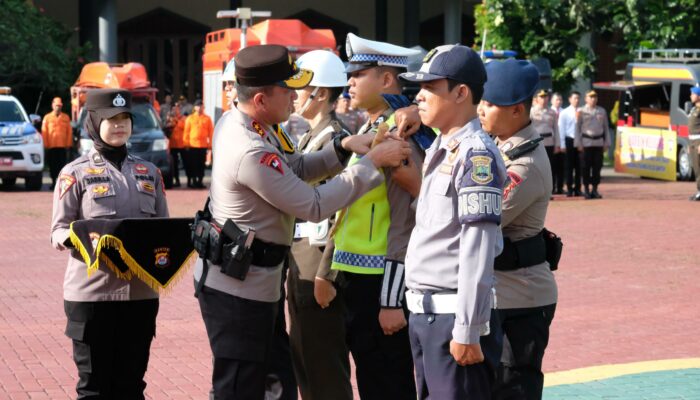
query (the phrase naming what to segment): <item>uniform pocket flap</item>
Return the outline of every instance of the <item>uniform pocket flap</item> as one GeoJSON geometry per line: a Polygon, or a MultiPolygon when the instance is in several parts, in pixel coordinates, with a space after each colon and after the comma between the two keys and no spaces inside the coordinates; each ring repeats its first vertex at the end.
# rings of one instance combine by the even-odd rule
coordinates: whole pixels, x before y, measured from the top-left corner
{"type": "Polygon", "coordinates": [[[84,341],[87,323],[85,322],[68,320],[65,331],[66,336],[74,340],[80,341],[84,341]]]}

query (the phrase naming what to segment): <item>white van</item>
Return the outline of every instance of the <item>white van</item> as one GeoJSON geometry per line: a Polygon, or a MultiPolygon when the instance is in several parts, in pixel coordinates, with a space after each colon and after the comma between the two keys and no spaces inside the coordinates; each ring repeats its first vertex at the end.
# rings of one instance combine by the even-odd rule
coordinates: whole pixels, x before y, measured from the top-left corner
{"type": "MultiPolygon", "coordinates": [[[[16,98],[10,95],[10,89],[6,87],[0,87],[0,178],[2,182],[2,188],[14,187],[17,177],[25,179],[25,186],[27,190],[40,190],[42,186],[42,176],[44,165],[44,149],[42,136],[33,125],[21,104],[16,98]]],[[[33,119],[40,117],[32,115],[33,119]]]]}

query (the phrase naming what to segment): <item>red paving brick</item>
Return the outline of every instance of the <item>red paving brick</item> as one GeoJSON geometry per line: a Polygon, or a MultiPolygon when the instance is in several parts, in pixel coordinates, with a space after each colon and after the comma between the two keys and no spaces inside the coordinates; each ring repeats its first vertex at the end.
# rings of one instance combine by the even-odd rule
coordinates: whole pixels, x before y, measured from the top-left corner
{"type": "MultiPolygon", "coordinates": [[[[693,247],[700,205],[686,200],[695,187],[689,182],[668,183],[634,178],[615,177],[606,179],[600,190],[606,199],[594,201],[557,197],[550,207],[547,226],[565,240],[565,250],[557,277],[560,287],[560,298],[544,367],[546,371],[557,371],[602,364],[700,356],[700,343],[695,337],[700,328],[695,297],[700,291],[700,262],[693,247]]],[[[71,358],[70,342],[64,335],[65,319],[62,302],[62,282],[67,254],[52,250],[48,242],[51,208],[50,192],[29,193],[14,191],[0,193],[0,366],[0,399],[66,399],[74,397],[75,368],[71,358]]],[[[147,377],[147,396],[152,399],[204,399],[208,391],[211,368],[211,355],[191,283],[188,277],[167,297],[162,298],[147,377]]],[[[172,216],[190,216],[204,202],[205,191],[176,190],[167,193],[172,216]]]]}

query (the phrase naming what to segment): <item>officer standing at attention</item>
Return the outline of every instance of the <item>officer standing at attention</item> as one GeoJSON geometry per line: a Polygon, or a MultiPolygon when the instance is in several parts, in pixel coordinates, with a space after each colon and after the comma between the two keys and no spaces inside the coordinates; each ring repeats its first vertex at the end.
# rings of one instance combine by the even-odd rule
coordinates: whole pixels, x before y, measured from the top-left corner
{"type": "MultiPolygon", "coordinates": [[[[301,396],[305,400],[321,399],[352,400],[353,393],[350,378],[350,365],[346,339],[343,301],[335,285],[337,272],[320,267],[330,228],[330,221],[326,219],[317,224],[297,219],[294,239],[291,250],[288,290],[288,301],[291,324],[289,333],[293,364],[301,396]]],[[[316,50],[303,54],[296,62],[299,68],[311,70],[314,74],[309,86],[297,92],[298,98],[295,103],[296,112],[310,124],[311,128],[301,136],[298,151],[307,154],[320,150],[341,135],[350,135],[335,114],[334,105],[347,82],[344,66],[340,58],[330,51],[316,50]]]]}
{"type": "Polygon", "coordinates": [[[690,100],[693,104],[693,107],[689,113],[688,120],[690,147],[689,151],[696,179],[697,193],[690,197],[690,201],[700,201],[700,87],[695,86],[690,89],[690,100]]]}
{"type": "Polygon", "coordinates": [[[77,387],[78,399],[144,399],[145,383],[143,379],[147,368],[151,342],[155,334],[157,313],[159,306],[158,293],[139,279],[124,280],[120,278],[101,261],[97,270],[88,276],[85,262],[79,251],[73,248],[70,237],[70,224],[76,220],[169,217],[161,173],[152,163],[128,154],[126,143],[132,133],[131,94],[126,90],[96,89],[88,92],[85,107],[87,111],[85,126],[95,145],[89,152],[70,163],[62,170],[54,191],[51,243],[58,250],[71,249],[63,286],[64,292],[64,308],[68,320],[65,333],[73,342],[73,353],[79,376],[77,387]]]}
{"type": "Polygon", "coordinates": [[[296,66],[286,48],[277,44],[245,47],[235,57],[236,88],[238,95],[238,105],[220,118],[214,137],[214,157],[209,207],[213,222],[223,227],[228,220],[243,230],[252,229],[245,242],[249,244],[252,263],[247,270],[237,270],[231,275],[223,272],[220,265],[197,262],[194,275],[200,307],[214,357],[212,382],[214,399],[263,399],[268,368],[265,361],[270,355],[270,348],[280,296],[282,265],[293,239],[294,217],[317,222],[332,215],[335,211],[351,203],[367,191],[382,183],[384,177],[377,168],[397,165],[410,154],[410,146],[400,141],[387,141],[368,151],[372,137],[339,137],[320,151],[305,155],[285,152],[279,138],[271,127],[286,120],[292,111],[297,89],[303,89],[311,81],[313,74],[296,66]],[[342,171],[342,162],[356,151],[367,153],[360,162],[319,187],[312,187],[300,179],[313,180],[342,171]]]}
{"type": "Polygon", "coordinates": [[[576,129],[575,145],[583,156],[583,173],[584,195],[585,199],[598,199],[602,198],[598,191],[598,186],[600,182],[600,174],[603,163],[603,154],[608,151],[610,144],[610,137],[607,112],[601,107],[597,106],[597,94],[593,89],[586,94],[585,101],[586,105],[580,109],[576,129]],[[592,184],[592,192],[590,189],[592,184]]]}
{"type": "Polygon", "coordinates": [[[488,80],[478,112],[483,128],[493,136],[504,158],[509,180],[504,190],[501,219],[504,247],[494,264],[496,279],[497,311],[503,334],[503,351],[493,398],[500,400],[508,399],[529,400],[541,399],[543,386],[542,361],[549,337],[549,327],[554,316],[557,299],[557,284],[545,258],[546,252],[542,233],[552,187],[551,172],[546,152],[541,145],[532,146],[532,141],[541,136],[530,122],[529,102],[539,80],[537,68],[528,61],[510,59],[503,62],[493,61],[486,66],[488,80]]]}
{"type": "Polygon", "coordinates": [[[556,156],[560,153],[560,137],[558,129],[558,124],[557,115],[555,111],[548,107],[548,93],[543,89],[537,92],[532,102],[532,106],[530,110],[530,117],[534,130],[544,139],[543,142],[551,167],[551,174],[553,178],[553,188],[558,188],[558,191],[552,190],[552,194],[563,194],[563,165],[560,165],[556,156]]]}
{"type": "Polygon", "coordinates": [[[416,97],[422,124],[439,129],[441,133],[426,153],[424,174],[416,209],[416,225],[411,235],[406,261],[406,299],[410,314],[409,327],[419,399],[490,399],[500,350],[495,322],[489,323],[493,313],[493,260],[500,251],[502,243],[499,225],[501,218],[501,198],[506,174],[504,164],[493,141],[482,129],[477,118],[477,109],[487,77],[482,61],[474,51],[463,45],[444,45],[429,51],[419,72],[401,74],[402,79],[421,83],[421,89],[416,97]]]}
{"type": "MultiPolygon", "coordinates": [[[[407,324],[407,311],[403,305],[404,283],[404,261],[410,235],[416,220],[411,205],[413,198],[393,177],[394,169],[384,169],[385,183],[369,192],[340,213],[336,221],[332,269],[342,271],[344,284],[343,293],[347,311],[347,341],[356,366],[356,375],[359,394],[362,399],[414,399],[416,394],[407,324]]],[[[351,75],[348,83],[352,107],[367,110],[370,118],[360,129],[359,134],[376,131],[380,122],[392,126],[394,110],[389,104],[385,95],[399,96],[402,92],[398,74],[406,70],[409,55],[417,54],[417,51],[385,43],[367,40],[348,33],[346,46],[349,62],[345,71],[351,75]]],[[[413,146],[412,164],[421,169],[423,153],[412,139],[407,141],[413,146]]],[[[362,159],[356,155],[351,158],[349,166],[362,159]]]]}

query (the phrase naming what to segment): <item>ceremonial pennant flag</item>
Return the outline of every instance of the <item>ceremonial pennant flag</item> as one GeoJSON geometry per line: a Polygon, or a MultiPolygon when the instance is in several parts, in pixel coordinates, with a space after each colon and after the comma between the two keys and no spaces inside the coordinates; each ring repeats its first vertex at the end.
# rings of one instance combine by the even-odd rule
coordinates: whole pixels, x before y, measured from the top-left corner
{"type": "Polygon", "coordinates": [[[196,262],[197,256],[191,241],[190,224],[194,221],[190,218],[141,218],[137,219],[91,219],[74,221],[70,227],[70,236],[72,244],[78,249],[88,267],[88,276],[99,268],[100,262],[111,270],[121,279],[130,280],[134,275],[158,292],[164,292],[175,282],[196,262]]]}

